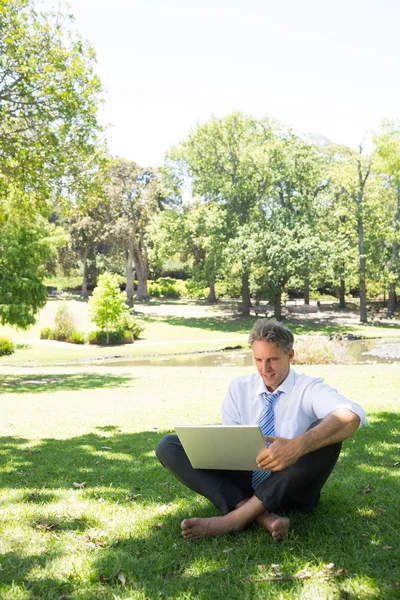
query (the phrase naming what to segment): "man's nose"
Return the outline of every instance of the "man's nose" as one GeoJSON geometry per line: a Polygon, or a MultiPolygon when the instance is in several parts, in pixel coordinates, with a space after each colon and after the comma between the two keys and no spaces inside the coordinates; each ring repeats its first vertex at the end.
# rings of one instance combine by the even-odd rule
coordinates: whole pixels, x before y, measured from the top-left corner
{"type": "Polygon", "coordinates": [[[270,370],[271,366],[271,364],[269,360],[265,360],[267,361],[263,361],[263,370],[266,372],[270,370]]]}

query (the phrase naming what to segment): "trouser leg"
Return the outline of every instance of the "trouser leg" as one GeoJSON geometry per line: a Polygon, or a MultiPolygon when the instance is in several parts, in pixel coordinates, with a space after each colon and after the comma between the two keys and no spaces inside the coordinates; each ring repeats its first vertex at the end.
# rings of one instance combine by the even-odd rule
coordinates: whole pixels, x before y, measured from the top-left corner
{"type": "Polygon", "coordinates": [[[293,465],[282,471],[274,471],[268,479],[264,480],[255,491],[255,495],[259,498],[268,512],[295,510],[310,512],[318,503],[322,487],[328,478],[339,456],[341,448],[341,443],[321,448],[302,457],[293,465]]]}
{"type": "Polygon", "coordinates": [[[202,495],[211,501],[222,514],[228,514],[239,502],[252,496],[253,492],[251,485],[252,471],[244,471],[194,469],[191,464],[176,434],[167,434],[159,443],[156,450],[156,454],[161,463],[167,468],[176,479],[195,492],[202,495]]]}

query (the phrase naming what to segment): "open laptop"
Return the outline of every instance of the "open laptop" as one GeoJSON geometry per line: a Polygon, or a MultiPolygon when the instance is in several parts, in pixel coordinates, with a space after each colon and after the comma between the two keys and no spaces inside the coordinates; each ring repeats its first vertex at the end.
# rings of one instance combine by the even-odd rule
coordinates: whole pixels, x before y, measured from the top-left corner
{"type": "Polygon", "coordinates": [[[178,425],[174,428],[193,467],[200,469],[252,470],[260,470],[257,465],[256,458],[261,451],[266,447],[264,437],[258,425],[237,425],[233,426],[213,425],[178,425]]]}

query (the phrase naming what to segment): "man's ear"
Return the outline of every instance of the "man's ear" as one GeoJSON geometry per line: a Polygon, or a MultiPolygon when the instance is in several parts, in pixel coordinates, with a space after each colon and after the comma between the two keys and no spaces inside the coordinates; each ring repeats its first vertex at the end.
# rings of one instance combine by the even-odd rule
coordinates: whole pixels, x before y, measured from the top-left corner
{"type": "Polygon", "coordinates": [[[291,362],[294,356],[294,349],[291,349],[288,354],[289,360],[291,362]]]}

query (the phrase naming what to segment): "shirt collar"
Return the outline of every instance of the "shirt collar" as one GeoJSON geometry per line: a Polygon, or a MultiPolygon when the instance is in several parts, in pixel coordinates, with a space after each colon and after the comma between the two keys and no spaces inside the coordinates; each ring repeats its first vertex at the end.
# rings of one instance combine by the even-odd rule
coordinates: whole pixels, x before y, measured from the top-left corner
{"type": "MultiPolygon", "coordinates": [[[[280,385],[276,391],[280,391],[286,394],[290,394],[294,387],[295,383],[295,372],[291,368],[288,375],[286,378],[280,385]]],[[[264,394],[267,390],[268,391],[260,375],[258,384],[256,390],[256,395],[264,394]]]]}

